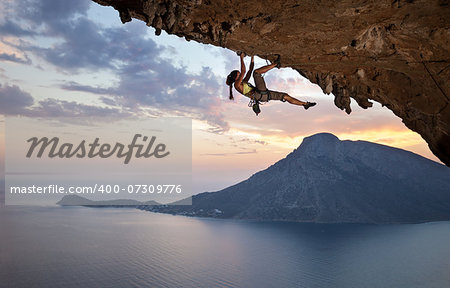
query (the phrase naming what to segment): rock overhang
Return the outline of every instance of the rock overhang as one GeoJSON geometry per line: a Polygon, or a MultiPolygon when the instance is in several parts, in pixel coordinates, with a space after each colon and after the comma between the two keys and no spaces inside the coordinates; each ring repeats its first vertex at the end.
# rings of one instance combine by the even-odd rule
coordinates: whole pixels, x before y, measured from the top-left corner
{"type": "Polygon", "coordinates": [[[395,113],[408,128],[420,134],[427,142],[432,152],[444,163],[450,166],[450,68],[449,38],[450,32],[450,9],[448,0],[428,0],[356,1],[346,0],[336,1],[328,0],[312,1],[276,0],[225,1],[195,0],[92,0],[100,4],[111,6],[118,10],[123,24],[135,18],[146,22],[148,26],[154,27],[157,34],[164,30],[168,33],[199,42],[241,51],[273,61],[275,54],[281,55],[284,67],[291,67],[314,83],[320,86],[325,93],[334,95],[334,102],[337,107],[350,113],[350,98],[354,99],[364,109],[372,106],[371,100],[377,101],[395,113]]]}

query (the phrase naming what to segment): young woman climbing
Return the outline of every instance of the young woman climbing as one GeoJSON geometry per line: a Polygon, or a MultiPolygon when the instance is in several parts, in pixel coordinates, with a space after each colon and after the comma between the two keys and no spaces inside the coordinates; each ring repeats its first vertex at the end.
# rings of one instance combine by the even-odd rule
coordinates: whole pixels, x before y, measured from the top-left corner
{"type": "Polygon", "coordinates": [[[249,71],[245,75],[246,69],[244,61],[245,54],[242,52],[238,52],[240,59],[241,71],[235,70],[230,73],[227,77],[226,83],[230,88],[230,94],[229,99],[233,100],[232,88],[234,83],[235,89],[243,95],[250,98],[253,102],[253,109],[257,115],[260,113],[258,102],[267,102],[270,100],[279,100],[283,102],[286,101],[291,104],[302,106],[307,109],[317,104],[313,102],[303,102],[291,96],[284,92],[273,91],[268,89],[262,76],[262,74],[276,67],[280,69],[280,57],[278,56],[277,60],[273,63],[259,68],[254,71],[253,75],[255,86],[252,85],[248,82],[252,73],[254,66],[254,56],[251,57],[251,62],[249,67],[249,71]]]}

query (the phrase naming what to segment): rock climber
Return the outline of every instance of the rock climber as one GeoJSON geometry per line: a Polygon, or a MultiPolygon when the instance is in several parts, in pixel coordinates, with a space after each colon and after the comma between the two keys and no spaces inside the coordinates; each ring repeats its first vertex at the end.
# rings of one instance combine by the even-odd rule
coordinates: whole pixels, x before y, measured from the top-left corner
{"type": "Polygon", "coordinates": [[[273,91],[268,89],[262,74],[276,67],[279,69],[281,66],[279,54],[274,63],[258,68],[253,72],[253,76],[255,84],[254,86],[248,82],[252,73],[254,66],[254,58],[252,55],[248,73],[245,75],[246,69],[244,61],[245,53],[241,52],[237,52],[240,58],[241,71],[235,70],[230,73],[227,77],[226,83],[230,88],[229,100],[233,100],[232,87],[234,82],[235,89],[243,95],[251,99],[249,106],[252,106],[257,116],[260,113],[259,102],[267,102],[270,100],[278,100],[296,105],[303,106],[305,110],[317,104],[313,102],[307,102],[301,101],[291,96],[284,92],[273,91]]]}

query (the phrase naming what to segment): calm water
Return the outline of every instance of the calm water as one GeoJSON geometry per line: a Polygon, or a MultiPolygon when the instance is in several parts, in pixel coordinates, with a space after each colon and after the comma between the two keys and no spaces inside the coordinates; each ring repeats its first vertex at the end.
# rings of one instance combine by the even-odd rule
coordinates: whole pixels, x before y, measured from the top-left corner
{"type": "Polygon", "coordinates": [[[1,254],[0,287],[384,287],[450,287],[450,222],[409,225],[329,225],[282,223],[267,223],[229,220],[199,219],[151,213],[132,209],[94,208],[39,208],[33,207],[19,208],[0,208],[1,254]]]}

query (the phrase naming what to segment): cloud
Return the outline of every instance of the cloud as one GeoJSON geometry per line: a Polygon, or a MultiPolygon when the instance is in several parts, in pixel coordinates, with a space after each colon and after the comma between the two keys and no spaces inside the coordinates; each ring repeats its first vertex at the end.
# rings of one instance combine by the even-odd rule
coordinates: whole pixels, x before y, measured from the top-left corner
{"type": "Polygon", "coordinates": [[[265,145],[269,144],[267,142],[262,140],[258,140],[248,138],[244,138],[239,140],[239,141],[242,142],[249,144],[258,144],[265,145]]]}
{"type": "Polygon", "coordinates": [[[139,109],[147,107],[156,108],[162,111],[179,113],[189,115],[197,119],[205,121],[213,127],[209,132],[220,133],[229,129],[229,125],[226,121],[222,112],[220,96],[223,92],[223,88],[210,68],[205,67],[199,74],[188,74],[184,67],[180,68],[173,67],[169,62],[162,60],[158,63],[149,63],[149,70],[139,69],[132,66],[139,65],[143,63],[128,63],[123,68],[124,71],[135,71],[128,73],[120,73],[120,78],[116,86],[107,88],[99,87],[95,87],[74,82],[63,83],[60,87],[65,90],[87,92],[95,94],[110,96],[100,98],[105,104],[125,107],[131,109],[139,109]]]}
{"type": "Polygon", "coordinates": [[[86,69],[97,70],[106,68],[118,71],[122,71],[122,64],[129,61],[140,62],[136,57],[143,56],[156,62],[159,54],[163,49],[157,46],[155,42],[146,36],[148,29],[144,24],[135,22],[116,28],[111,28],[100,26],[86,16],[92,1],[86,0],[68,1],[52,0],[23,0],[13,4],[13,15],[9,16],[15,21],[8,20],[0,25],[0,30],[12,36],[31,36],[35,38],[39,35],[57,40],[50,46],[41,46],[37,40],[27,44],[22,43],[16,48],[31,52],[44,59],[48,62],[71,73],[77,73],[79,69],[86,69]]]}
{"type": "Polygon", "coordinates": [[[15,85],[11,86],[7,85],[2,86],[0,83],[0,114],[8,115],[12,115],[23,114],[30,106],[34,104],[34,100],[32,96],[28,93],[21,90],[18,86],[15,85]]]}
{"type": "MultiPolygon", "coordinates": [[[[14,5],[18,23],[6,22],[0,25],[0,30],[9,31],[12,35],[15,31],[20,35],[32,37],[41,36],[50,37],[56,40],[52,45],[42,46],[36,41],[18,44],[15,48],[35,55],[68,74],[91,73],[98,71],[108,71],[114,75],[116,82],[109,87],[99,87],[73,81],[63,82],[59,87],[64,90],[85,92],[100,95],[105,104],[136,110],[145,108],[158,109],[163,112],[191,117],[205,121],[212,126],[211,132],[219,133],[230,129],[221,108],[221,95],[226,94],[222,77],[217,77],[210,67],[205,67],[198,74],[188,72],[187,67],[174,65],[173,60],[163,56],[168,48],[158,45],[148,35],[148,27],[142,22],[136,21],[114,28],[101,26],[87,17],[87,12],[92,2],[87,0],[77,1],[69,1],[49,0],[41,1],[23,0],[14,5]]],[[[4,55],[0,59],[19,62],[20,58],[4,55]]]]}
{"type": "Polygon", "coordinates": [[[17,37],[28,36],[34,37],[41,36],[58,40],[49,46],[41,46],[37,40],[27,44],[23,43],[17,47],[25,51],[32,52],[52,64],[69,72],[73,73],[82,68],[86,68],[95,70],[107,68],[114,69],[121,62],[132,60],[139,51],[151,59],[157,58],[160,51],[155,42],[146,37],[147,26],[134,23],[117,28],[106,28],[97,24],[86,16],[92,2],[88,0],[67,1],[53,0],[21,0],[11,4],[12,14],[8,16],[14,20],[7,20],[0,24],[0,30],[3,34],[17,37]]]}
{"type": "Polygon", "coordinates": [[[87,85],[83,85],[73,81],[68,81],[70,82],[64,82],[64,83],[60,85],[60,88],[64,90],[73,91],[87,92],[95,94],[99,94],[103,95],[114,94],[114,92],[112,89],[99,87],[94,87],[87,85]]]}
{"type": "Polygon", "coordinates": [[[92,105],[81,104],[74,101],[67,101],[56,99],[49,98],[38,102],[39,105],[28,111],[27,116],[38,117],[77,117],[116,118],[124,118],[132,115],[132,113],[119,109],[115,108],[94,106],[92,105]]]}
{"type": "MultiPolygon", "coordinates": [[[[112,68],[118,77],[117,84],[111,87],[95,87],[71,81],[61,85],[62,90],[79,91],[102,95],[107,95],[112,97],[102,99],[106,100],[105,105],[113,102],[117,105],[130,108],[150,107],[165,110],[169,110],[187,113],[197,119],[203,120],[215,127],[217,132],[226,131],[229,127],[221,110],[220,95],[224,94],[223,86],[210,67],[205,67],[197,74],[189,73],[186,66],[175,67],[171,61],[159,56],[165,51],[162,47],[157,46],[153,40],[142,38],[146,31],[142,31],[133,37],[125,30],[116,28],[116,31],[107,31],[112,39],[122,39],[129,42],[123,47],[119,48],[108,45],[110,51],[103,51],[109,55],[117,55],[109,57],[111,63],[115,63],[115,67],[112,68]]],[[[128,29],[136,31],[136,29],[128,29]]]]}
{"type": "Polygon", "coordinates": [[[31,64],[31,60],[25,55],[26,58],[24,59],[18,57],[14,54],[2,53],[0,55],[0,61],[5,60],[5,61],[9,61],[18,63],[27,64],[31,64]]]}
{"type": "Polygon", "coordinates": [[[13,8],[18,17],[25,20],[36,23],[41,23],[54,24],[49,26],[53,28],[64,29],[56,24],[64,22],[80,15],[86,15],[91,4],[90,0],[65,1],[55,0],[22,0],[20,1],[15,1],[13,8]]]}
{"type": "MultiPolygon", "coordinates": [[[[239,58],[237,57],[235,52],[225,49],[223,50],[221,50],[223,56],[225,60],[225,69],[230,72],[234,70],[238,70],[240,69],[239,62],[239,58]]],[[[247,63],[249,63],[249,61],[250,60],[246,59],[247,63]]]]}
{"type": "Polygon", "coordinates": [[[227,153],[210,153],[200,154],[203,156],[219,156],[223,157],[227,156],[240,155],[251,154],[255,154],[257,153],[256,150],[253,150],[249,151],[243,151],[227,153]]]}
{"type": "Polygon", "coordinates": [[[30,29],[25,29],[23,28],[19,25],[9,20],[7,20],[0,24],[0,34],[4,36],[14,36],[18,37],[25,36],[31,36],[36,35],[36,32],[30,29]]]}
{"type": "Polygon", "coordinates": [[[109,44],[99,32],[96,25],[87,19],[82,17],[73,24],[69,24],[64,31],[61,31],[64,41],[49,48],[30,47],[30,50],[54,65],[70,71],[75,71],[81,68],[99,69],[106,68],[112,68],[112,63],[108,53],[105,53],[106,48],[109,44]]]}
{"type": "Polygon", "coordinates": [[[72,101],[67,101],[56,99],[48,98],[35,104],[34,98],[28,93],[22,90],[18,86],[0,85],[0,114],[7,115],[19,115],[33,117],[96,117],[100,118],[105,117],[120,118],[129,117],[138,113],[132,113],[123,109],[104,107],[82,104],[72,101]]]}

